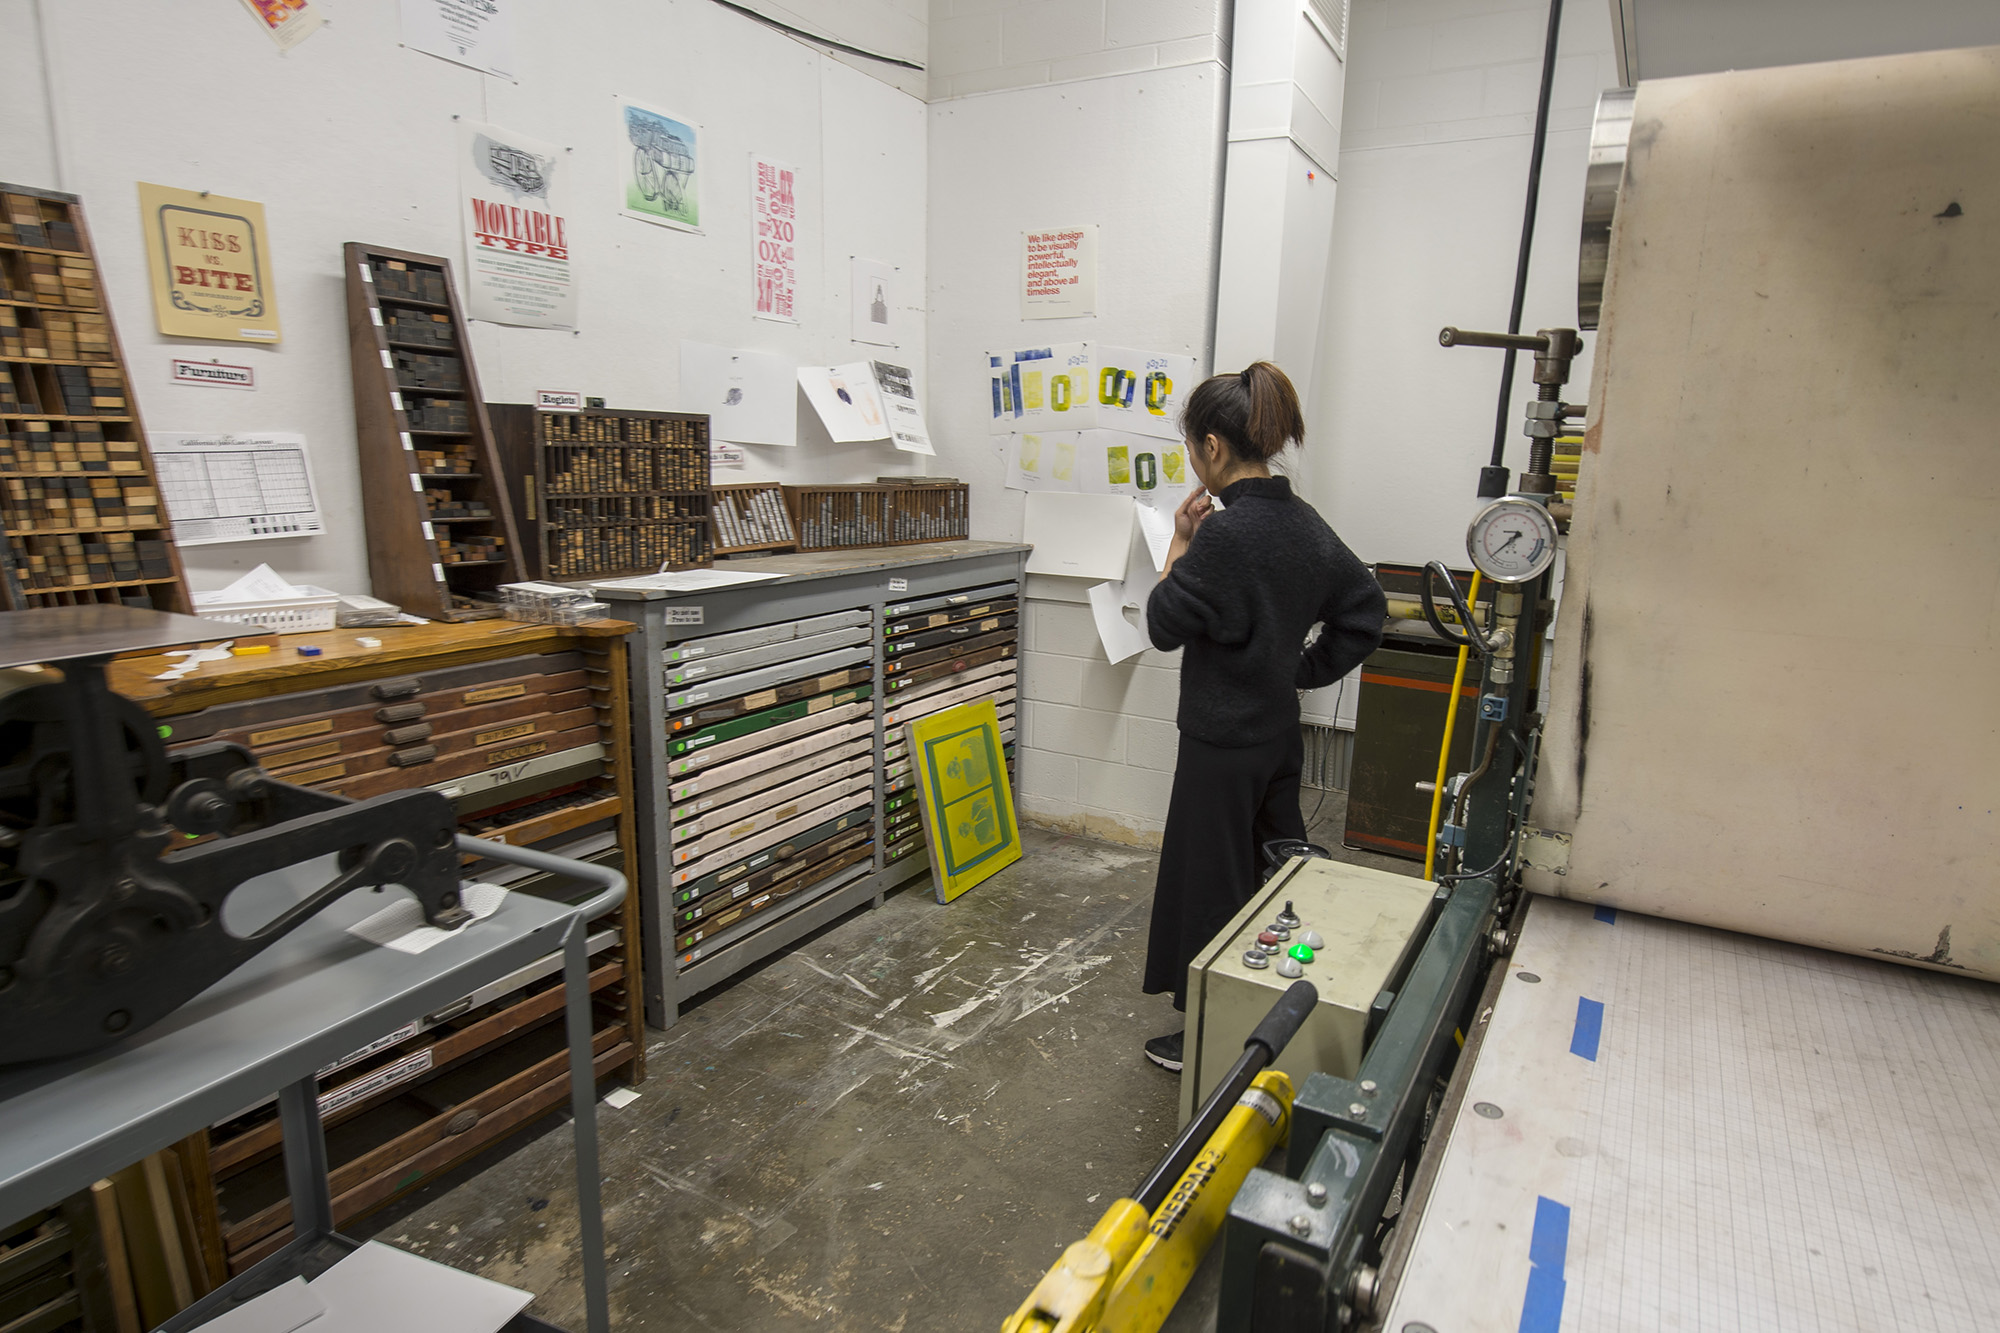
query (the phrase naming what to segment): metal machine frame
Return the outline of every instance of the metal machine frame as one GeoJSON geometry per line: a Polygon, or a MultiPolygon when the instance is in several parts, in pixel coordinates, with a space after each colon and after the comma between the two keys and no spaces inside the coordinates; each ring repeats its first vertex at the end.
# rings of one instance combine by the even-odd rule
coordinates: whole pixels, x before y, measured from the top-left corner
{"type": "Polygon", "coordinates": [[[77,1054],[147,1028],[349,892],[399,883],[411,889],[430,924],[452,930],[471,919],[460,903],[456,819],[449,799],[431,790],[398,792],[359,802],[283,783],[262,772],[247,749],[218,741],[169,757],[148,714],[107,687],[105,668],[115,652],[213,639],[212,622],[118,605],[11,611],[0,624],[0,667],[59,665],[61,674],[0,697],[0,741],[9,763],[0,770],[0,849],[19,883],[0,903],[0,1065],[77,1054]],[[337,874],[275,918],[242,936],[224,927],[224,903],[239,885],[265,872],[331,854],[339,856],[337,874]]]}
{"type": "MultiPolygon", "coordinates": [[[[1438,616],[1427,577],[1423,599],[1426,615],[1441,637],[1480,654],[1479,716],[1471,750],[1476,766],[1452,779],[1446,793],[1452,817],[1437,830],[1441,860],[1426,936],[1399,989],[1378,998],[1376,1024],[1355,1079],[1312,1073],[1297,1091],[1284,1171],[1252,1170],[1235,1197],[1225,1230],[1218,1333],[1325,1333],[1355,1326],[1381,1309],[1386,1211],[1400,1180],[1403,1205],[1395,1218],[1411,1217],[1433,1124],[1450,1124],[1447,1079],[1470,1068],[1459,1047],[1474,1045],[1492,961],[1512,947],[1510,924],[1521,902],[1514,879],[1539,740],[1538,692],[1544,636],[1552,614],[1547,568],[1524,583],[1502,585],[1483,626],[1446,575],[1464,637],[1438,616]]],[[[1583,407],[1559,401],[1580,344],[1574,329],[1545,329],[1534,335],[1473,333],[1447,328],[1440,343],[1533,351],[1539,397],[1524,408],[1531,460],[1515,494],[1495,502],[1547,504],[1553,493],[1550,441],[1583,407]]]]}

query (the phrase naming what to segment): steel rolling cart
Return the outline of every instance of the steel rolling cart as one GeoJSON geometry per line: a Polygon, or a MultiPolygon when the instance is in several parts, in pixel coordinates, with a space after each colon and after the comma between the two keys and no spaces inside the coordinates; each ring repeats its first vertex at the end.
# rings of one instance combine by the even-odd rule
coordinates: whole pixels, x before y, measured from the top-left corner
{"type": "MultiPolygon", "coordinates": [[[[588,1333],[608,1333],[608,1300],[599,1191],[587,923],[622,900],[626,881],[616,870],[461,835],[460,851],[594,884],[599,891],[577,905],[514,892],[496,911],[421,954],[374,947],[346,931],[383,904],[375,894],[353,893],[331,905],[171,1015],[125,1041],[70,1059],[0,1071],[0,1216],[22,1216],[55,1203],[109,1172],[161,1149],[278,1090],[287,1178],[298,1230],[291,1243],[159,1326],[163,1333],[182,1333],[295,1276],[316,1277],[360,1244],[334,1230],[315,1072],[355,1050],[561,948],[588,1333]]],[[[272,912],[318,885],[308,861],[239,890],[238,898],[260,897],[272,912]]],[[[545,1333],[554,1327],[524,1312],[507,1326],[514,1333],[545,1333]]]]}

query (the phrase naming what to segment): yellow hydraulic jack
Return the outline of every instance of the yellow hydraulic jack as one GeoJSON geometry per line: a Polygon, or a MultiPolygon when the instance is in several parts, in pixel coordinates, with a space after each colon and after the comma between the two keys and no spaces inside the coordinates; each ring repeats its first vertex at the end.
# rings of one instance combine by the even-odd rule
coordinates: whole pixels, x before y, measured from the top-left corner
{"type": "Polygon", "coordinates": [[[1002,1324],[1002,1333],[1153,1333],[1162,1326],[1215,1236],[1242,1181],[1288,1134],[1294,1088],[1285,1074],[1268,1068],[1318,1002],[1313,985],[1301,980],[1289,988],[1246,1041],[1243,1054],[1131,1198],[1114,1202],[1085,1239],[1071,1245],[1020,1308],[1002,1324]]]}

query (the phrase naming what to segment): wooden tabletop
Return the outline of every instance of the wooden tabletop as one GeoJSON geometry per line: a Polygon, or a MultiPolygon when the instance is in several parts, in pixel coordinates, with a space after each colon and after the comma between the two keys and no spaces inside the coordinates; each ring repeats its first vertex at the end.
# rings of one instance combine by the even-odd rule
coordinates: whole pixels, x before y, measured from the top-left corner
{"type": "MultiPolygon", "coordinates": [[[[194,672],[172,682],[154,679],[182,659],[160,655],[119,658],[108,669],[111,689],[140,703],[156,714],[184,713],[222,702],[274,693],[272,682],[285,681],[284,689],[311,689],[387,674],[399,663],[468,662],[557,649],[580,640],[614,639],[630,633],[635,626],[621,620],[599,620],[575,626],[557,626],[498,619],[455,624],[433,623],[284,634],[270,651],[201,664],[194,672]],[[319,647],[319,656],[300,655],[300,646],[319,647]],[[361,638],[379,639],[381,647],[363,647],[361,638]]],[[[257,634],[255,627],[245,627],[246,639],[257,634]]]]}

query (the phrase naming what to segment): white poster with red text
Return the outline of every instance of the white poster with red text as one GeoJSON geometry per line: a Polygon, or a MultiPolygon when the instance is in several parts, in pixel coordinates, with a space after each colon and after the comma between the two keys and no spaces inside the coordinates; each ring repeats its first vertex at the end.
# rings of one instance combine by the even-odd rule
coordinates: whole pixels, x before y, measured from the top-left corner
{"type": "Polygon", "coordinates": [[[461,293],[469,317],[509,325],[557,329],[576,328],[576,288],[571,256],[571,222],[568,155],[558,147],[483,123],[460,121],[458,139],[466,257],[461,293]]]}
{"type": "Polygon", "coordinates": [[[799,250],[797,172],[791,167],[753,154],[751,164],[754,253],[753,316],[779,322],[797,323],[797,257],[799,250]]]}

